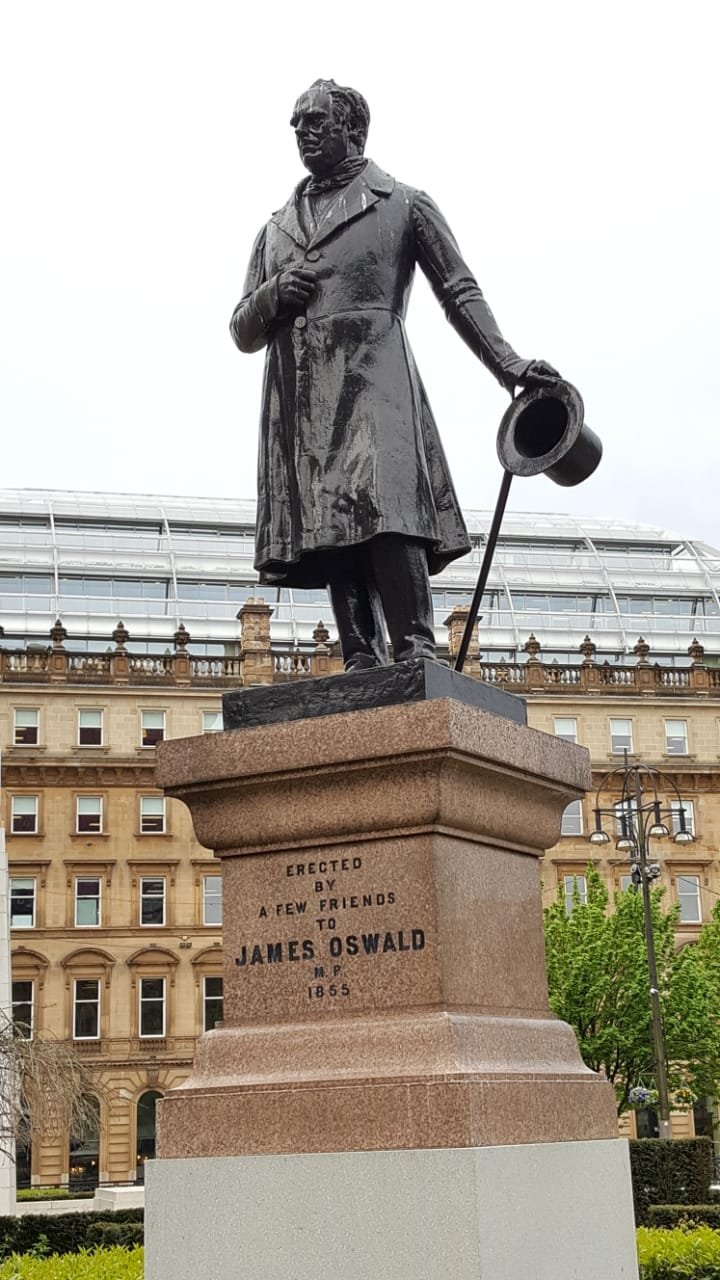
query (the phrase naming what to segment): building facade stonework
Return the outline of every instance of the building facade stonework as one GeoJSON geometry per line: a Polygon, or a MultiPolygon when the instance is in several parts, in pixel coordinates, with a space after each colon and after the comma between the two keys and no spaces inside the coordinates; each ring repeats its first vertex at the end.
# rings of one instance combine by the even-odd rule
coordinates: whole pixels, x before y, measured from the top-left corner
{"type": "MultiPolygon", "coordinates": [[[[300,681],[341,671],[325,593],[268,592],[261,600],[252,566],[252,503],[28,491],[0,491],[0,803],[9,860],[13,1007],[22,1028],[70,1041],[90,1071],[98,1118],[95,1134],[41,1133],[18,1156],[18,1181],[49,1185],[136,1181],[154,1148],[154,1105],[158,1096],[188,1078],[196,1037],[222,1018],[222,906],[220,864],[195,839],[185,807],[163,797],[154,784],[157,741],[219,730],[222,692],[242,686],[300,681]]],[[[576,740],[590,750],[594,785],[628,753],[669,773],[685,802],[696,839],[689,846],[663,842],[652,849],[669,902],[680,902],[679,945],[695,940],[720,892],[720,553],[657,529],[511,512],[507,517],[465,672],[527,699],[530,726],[576,740]]],[[[593,798],[567,809],[559,841],[543,861],[544,900],[584,890],[585,869],[592,860],[610,890],[625,890],[631,867],[613,845],[590,846],[593,798]]],[[[457,651],[491,515],[468,513],[474,550],[432,583],[439,657],[450,661],[457,651]]],[[[694,1131],[691,1111],[672,1117],[676,1136],[694,1131]]],[[[634,1115],[622,1127],[635,1132],[634,1115]]]]}

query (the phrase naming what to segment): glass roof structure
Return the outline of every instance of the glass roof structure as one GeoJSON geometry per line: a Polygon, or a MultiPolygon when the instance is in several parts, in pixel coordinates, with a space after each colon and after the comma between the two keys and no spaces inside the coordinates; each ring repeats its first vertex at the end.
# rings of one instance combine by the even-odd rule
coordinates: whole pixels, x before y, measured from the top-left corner
{"type": "MultiPolygon", "coordinates": [[[[248,597],[262,595],[273,608],[272,635],[278,647],[312,647],[312,629],[323,619],[334,639],[331,611],[325,591],[304,592],[258,586],[253,560],[254,501],[40,490],[0,489],[0,616],[6,648],[48,643],[48,631],[58,616],[68,631],[67,648],[106,649],[118,619],[130,630],[130,648],[144,653],[173,649],[173,633],[182,621],[192,636],[190,650],[197,653],[234,653],[239,641],[238,611],[248,597]]],[[[705,646],[706,660],[720,664],[720,551],[658,527],[547,513],[509,513],[505,518],[481,613],[481,653],[490,660],[519,658],[530,631],[540,640],[545,660],[580,661],[578,647],[587,633],[596,644],[598,661],[628,662],[640,634],[651,644],[651,661],[687,665],[687,648],[695,637],[705,646]]],[[[473,551],[432,580],[438,642],[446,644],[444,620],[455,606],[469,604],[482,560],[492,512],[466,511],[473,551]]]]}

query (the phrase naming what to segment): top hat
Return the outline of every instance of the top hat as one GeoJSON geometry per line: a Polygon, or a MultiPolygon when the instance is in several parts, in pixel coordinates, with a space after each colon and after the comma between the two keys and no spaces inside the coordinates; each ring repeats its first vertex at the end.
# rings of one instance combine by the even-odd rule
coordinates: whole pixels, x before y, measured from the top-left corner
{"type": "Polygon", "coordinates": [[[543,473],[559,485],[569,487],[579,484],[590,476],[596,468],[602,456],[602,441],[584,424],[584,406],[579,392],[569,383],[559,380],[549,385],[527,389],[514,399],[502,418],[497,437],[497,452],[503,467],[514,476],[528,477],[543,473]]]}

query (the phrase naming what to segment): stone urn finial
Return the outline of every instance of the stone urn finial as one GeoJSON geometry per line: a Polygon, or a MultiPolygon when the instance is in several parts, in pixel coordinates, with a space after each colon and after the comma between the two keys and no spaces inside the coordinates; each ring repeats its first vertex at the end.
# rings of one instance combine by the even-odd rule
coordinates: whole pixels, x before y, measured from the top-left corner
{"type": "Polygon", "coordinates": [[[531,661],[536,661],[541,650],[541,646],[534,633],[531,633],[523,647],[523,651],[527,653],[531,661]]]}
{"type": "Polygon", "coordinates": [[[638,660],[638,665],[647,665],[647,658],[650,651],[650,646],[641,635],[634,647],[633,651],[638,660]]]}
{"type": "Polygon", "coordinates": [[[330,632],[321,618],[313,631],[312,636],[316,648],[326,648],[328,644],[330,632]]]}
{"type": "Polygon", "coordinates": [[[705,650],[703,645],[694,637],[687,651],[692,661],[693,665],[697,665],[702,664],[704,657],[705,650]]]}
{"type": "Polygon", "coordinates": [[[62,648],[68,633],[66,629],[58,617],[49,633],[53,648],[56,649],[62,648]]]}
{"type": "Polygon", "coordinates": [[[587,634],[578,648],[583,658],[584,664],[589,665],[593,663],[598,648],[587,634]]]}
{"type": "Polygon", "coordinates": [[[191,636],[181,621],[177,630],[174,634],[174,639],[176,651],[184,653],[191,639],[191,636]]]}
{"type": "Polygon", "coordinates": [[[124,651],[130,635],[121,619],[112,633],[112,638],[115,643],[116,651],[124,651]]]}

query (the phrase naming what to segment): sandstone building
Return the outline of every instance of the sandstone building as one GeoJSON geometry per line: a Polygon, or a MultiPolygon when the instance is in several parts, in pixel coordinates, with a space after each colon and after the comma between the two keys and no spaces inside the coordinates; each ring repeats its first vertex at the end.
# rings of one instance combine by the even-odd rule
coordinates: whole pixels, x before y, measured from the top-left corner
{"type": "MultiPolygon", "coordinates": [[[[160,739],[218,730],[222,690],[244,684],[299,680],[340,669],[325,592],[259,591],[252,568],[252,503],[4,490],[0,495],[0,750],[2,754],[2,808],[10,870],[14,1013],[19,1024],[72,1040],[97,1082],[97,1134],[46,1133],[20,1156],[19,1179],[40,1184],[136,1181],[154,1145],[154,1099],[188,1075],[195,1037],[222,1017],[222,903],[219,864],[195,841],[185,808],[162,797],[153,785],[154,748],[160,739]]],[[[720,894],[718,764],[720,756],[720,553],[659,529],[551,516],[508,515],[466,671],[527,698],[530,724],[588,746],[596,782],[628,753],[660,767],[676,781],[696,839],[691,845],[658,844],[654,850],[670,900],[681,902],[680,941],[692,941],[720,894]]],[[[591,856],[610,888],[625,889],[631,867],[612,843],[598,851],[589,844],[591,797],[565,812],[561,840],[545,859],[544,894],[584,889],[584,870],[591,856]]],[[[470,512],[473,552],[433,581],[438,643],[450,655],[456,649],[483,550],[490,517],[470,512]]],[[[691,1114],[673,1118],[677,1135],[693,1129],[691,1114]]]]}

